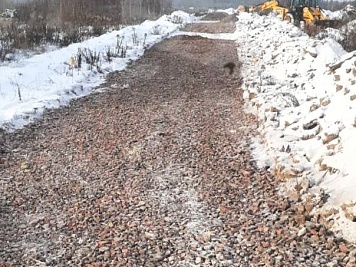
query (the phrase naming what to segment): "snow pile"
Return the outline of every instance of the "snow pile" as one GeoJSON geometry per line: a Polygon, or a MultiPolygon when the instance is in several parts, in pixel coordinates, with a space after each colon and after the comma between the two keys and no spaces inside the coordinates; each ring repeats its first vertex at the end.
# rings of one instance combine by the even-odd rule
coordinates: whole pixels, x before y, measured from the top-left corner
{"type": "Polygon", "coordinates": [[[348,21],[356,19],[356,8],[353,6],[349,4],[348,4],[341,10],[336,11],[332,12],[333,11],[323,10],[323,12],[331,19],[348,21]]]}
{"type": "Polygon", "coordinates": [[[182,24],[182,26],[183,26],[189,23],[193,23],[193,22],[197,21],[197,17],[191,14],[189,14],[183,11],[175,11],[170,15],[161,17],[158,21],[163,20],[167,17],[167,20],[177,24],[182,24]]]}
{"type": "Polygon", "coordinates": [[[17,10],[15,9],[5,9],[1,14],[0,12],[0,16],[6,18],[14,18],[17,13],[17,10]]]}
{"type": "Polygon", "coordinates": [[[334,230],[343,230],[345,237],[356,241],[356,214],[350,215],[352,209],[344,206],[353,207],[356,202],[356,167],[354,160],[356,141],[356,51],[348,53],[334,40],[330,38],[319,40],[312,39],[296,27],[273,17],[259,16],[255,14],[241,13],[237,25],[239,57],[243,64],[244,88],[244,96],[248,101],[250,110],[254,111],[260,118],[261,139],[255,145],[256,156],[261,166],[269,166],[278,178],[289,182],[284,191],[297,183],[306,183],[308,194],[325,191],[330,197],[323,209],[328,211],[328,216],[334,214],[329,211],[337,209],[340,211],[334,215],[334,230]],[[347,231],[342,228],[347,224],[347,231]]]}
{"type": "Polygon", "coordinates": [[[323,10],[330,18],[338,21],[338,26],[336,29],[328,28],[321,32],[317,34],[316,38],[321,39],[328,37],[330,37],[334,39],[338,42],[346,45],[348,47],[345,49],[349,50],[351,48],[348,46],[354,47],[352,39],[356,33],[356,8],[348,4],[344,9],[338,11],[332,12],[323,10]]]}
{"type": "Polygon", "coordinates": [[[230,8],[226,9],[210,9],[209,8],[208,13],[225,13],[229,15],[235,14],[236,12],[237,11],[233,8],[230,8]]]}
{"type": "Polygon", "coordinates": [[[155,21],[146,21],[140,25],[125,28],[119,31],[114,31],[95,38],[90,39],[82,43],[73,44],[65,48],[11,62],[9,64],[0,66],[0,126],[9,130],[20,127],[32,121],[37,117],[41,115],[45,108],[54,108],[68,104],[70,100],[89,94],[93,88],[103,82],[106,74],[113,71],[124,69],[131,60],[136,60],[142,56],[145,50],[173,33],[186,24],[197,20],[194,16],[181,11],[176,11],[170,15],[166,15],[155,21]],[[87,63],[83,55],[80,65],[78,58],[78,51],[88,56],[98,56],[94,63],[87,63]]]}

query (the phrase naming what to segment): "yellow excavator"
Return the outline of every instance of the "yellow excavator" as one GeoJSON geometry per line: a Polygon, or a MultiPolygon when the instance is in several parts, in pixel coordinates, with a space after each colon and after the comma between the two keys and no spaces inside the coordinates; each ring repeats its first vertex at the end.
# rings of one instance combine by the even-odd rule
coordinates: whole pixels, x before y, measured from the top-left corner
{"type": "Polygon", "coordinates": [[[325,15],[321,9],[317,4],[317,0],[292,0],[289,8],[283,6],[279,4],[278,0],[269,0],[271,1],[266,1],[258,5],[249,7],[250,8],[242,7],[237,8],[239,11],[254,12],[261,14],[266,14],[272,12],[276,13],[278,17],[282,19],[290,22],[298,26],[309,25],[315,25],[326,26],[331,27],[336,24],[336,21],[330,19],[325,15]]]}
{"type": "Polygon", "coordinates": [[[328,27],[333,27],[337,22],[336,20],[332,20],[327,16],[326,16],[322,10],[318,5],[317,0],[292,0],[289,12],[286,13],[284,19],[298,26],[303,26],[303,24],[307,26],[312,25],[328,27]]]}

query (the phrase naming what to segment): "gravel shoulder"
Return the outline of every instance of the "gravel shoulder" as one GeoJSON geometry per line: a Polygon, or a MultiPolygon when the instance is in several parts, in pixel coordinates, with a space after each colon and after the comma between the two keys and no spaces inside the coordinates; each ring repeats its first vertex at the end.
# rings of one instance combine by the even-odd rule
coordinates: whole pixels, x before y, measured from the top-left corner
{"type": "MultiPolygon", "coordinates": [[[[12,134],[1,133],[0,166],[0,266],[267,266],[354,266],[356,252],[351,245],[336,237],[320,222],[318,216],[310,215],[301,201],[278,195],[278,182],[266,171],[254,168],[250,153],[249,140],[256,135],[257,120],[254,116],[244,113],[242,92],[239,88],[239,70],[229,75],[223,67],[229,61],[238,65],[235,44],[229,41],[213,40],[195,36],[178,36],[161,43],[148,50],[142,59],[131,64],[126,71],[112,73],[95,94],[73,101],[70,106],[47,112],[42,120],[12,134]]],[[[205,24],[214,32],[221,31],[211,24],[205,24]]],[[[201,24],[199,29],[189,26],[192,31],[203,31],[201,24]]]]}

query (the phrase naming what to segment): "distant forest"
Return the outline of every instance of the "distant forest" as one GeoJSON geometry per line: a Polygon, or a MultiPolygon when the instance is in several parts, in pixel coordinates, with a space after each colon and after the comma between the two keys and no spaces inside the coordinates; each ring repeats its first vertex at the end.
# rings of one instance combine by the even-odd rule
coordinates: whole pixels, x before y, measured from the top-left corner
{"type": "Polygon", "coordinates": [[[356,7],[356,1],[346,1],[328,0],[319,0],[319,6],[325,9],[335,11],[335,10],[339,10],[343,8],[347,5],[349,4],[355,7],[356,7]]]}
{"type": "Polygon", "coordinates": [[[18,0],[14,1],[6,0],[0,0],[0,32],[2,35],[0,39],[0,61],[6,57],[6,55],[13,53],[15,49],[33,49],[45,44],[53,44],[61,47],[66,46],[72,43],[81,42],[93,36],[98,36],[110,30],[119,29],[124,25],[138,24],[148,19],[154,20],[163,15],[172,11],[172,4],[170,0],[26,0],[18,0]],[[13,9],[10,11],[5,11],[5,9],[13,9]]]}
{"type": "MultiPolygon", "coordinates": [[[[235,8],[240,5],[249,6],[258,4],[264,2],[263,0],[173,0],[172,3],[173,8],[178,9],[184,9],[186,10],[192,7],[199,10],[201,9],[216,8],[228,8],[232,7],[235,8]]],[[[326,0],[319,0],[319,6],[325,9],[332,10],[332,11],[341,9],[348,4],[352,4],[350,5],[356,6],[356,1],[348,1],[326,0]]],[[[280,0],[280,3],[285,6],[290,6],[290,0],[280,0]]]]}
{"type": "Polygon", "coordinates": [[[93,22],[102,24],[115,22],[124,23],[132,23],[159,16],[172,10],[172,0],[0,0],[0,11],[6,8],[18,8],[18,18],[22,21],[28,21],[32,19],[37,19],[49,21],[54,24],[63,24],[67,23],[76,24],[87,24],[93,22]]]}
{"type": "MultiPolygon", "coordinates": [[[[65,23],[69,22],[74,23],[93,22],[97,23],[100,17],[100,23],[118,22],[123,23],[133,23],[148,19],[152,19],[176,9],[188,10],[192,7],[197,10],[212,8],[235,8],[241,5],[250,6],[263,2],[263,0],[0,0],[0,11],[6,8],[20,8],[19,18],[24,21],[35,18],[41,18],[51,20],[51,23],[65,23]]],[[[332,10],[340,10],[348,4],[356,6],[356,0],[350,1],[324,0],[319,0],[319,6],[325,9],[332,10]]],[[[289,6],[290,0],[280,0],[281,4],[285,6],[289,6]]]]}

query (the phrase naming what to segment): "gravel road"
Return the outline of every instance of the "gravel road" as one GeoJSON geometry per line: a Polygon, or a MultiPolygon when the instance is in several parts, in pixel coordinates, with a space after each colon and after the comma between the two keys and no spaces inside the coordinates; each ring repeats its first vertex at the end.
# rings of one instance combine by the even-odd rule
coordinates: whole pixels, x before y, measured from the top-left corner
{"type": "MultiPolygon", "coordinates": [[[[279,183],[267,171],[254,169],[249,146],[250,138],[256,135],[257,122],[254,116],[244,113],[242,92],[239,88],[240,79],[238,69],[230,76],[223,67],[228,61],[237,63],[236,46],[232,41],[212,40],[194,36],[178,36],[161,43],[149,50],[141,60],[131,64],[126,71],[111,74],[96,93],[72,102],[70,106],[47,112],[42,120],[12,134],[0,133],[0,266],[153,266],[355,266],[355,250],[353,246],[334,236],[299,199],[280,196],[277,190],[279,183]]],[[[195,27],[190,25],[189,30],[203,29],[213,33],[216,26],[221,32],[221,24],[206,24],[195,27]]]]}

